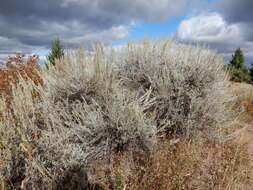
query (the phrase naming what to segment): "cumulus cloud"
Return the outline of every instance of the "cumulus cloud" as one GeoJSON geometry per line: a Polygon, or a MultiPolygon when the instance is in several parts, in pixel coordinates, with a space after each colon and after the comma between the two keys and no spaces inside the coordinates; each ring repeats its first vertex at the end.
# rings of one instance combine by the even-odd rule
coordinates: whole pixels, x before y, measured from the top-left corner
{"type": "Polygon", "coordinates": [[[176,39],[183,42],[196,43],[203,44],[216,49],[221,53],[227,56],[225,57],[228,59],[236,48],[241,47],[245,53],[248,63],[252,57],[253,43],[249,41],[245,38],[243,29],[239,23],[229,23],[224,19],[222,15],[214,12],[215,13],[208,13],[195,16],[186,19],[186,20],[182,21],[176,34],[176,39]]]}
{"type": "Polygon", "coordinates": [[[238,24],[241,29],[242,36],[245,38],[245,42],[248,43],[253,43],[253,34],[252,30],[253,26],[253,19],[252,21],[253,13],[252,9],[253,7],[253,1],[251,0],[244,0],[240,1],[236,0],[221,0],[214,3],[214,7],[218,10],[225,20],[230,24],[238,24]]]}
{"type": "Polygon", "coordinates": [[[195,41],[206,42],[225,42],[229,40],[233,37],[241,38],[240,34],[240,30],[238,26],[234,24],[235,25],[229,25],[224,21],[220,15],[216,13],[211,13],[213,14],[208,14],[196,16],[183,21],[180,25],[178,31],[178,35],[180,39],[185,40],[195,41]]]}
{"type": "Polygon", "coordinates": [[[0,11],[0,52],[12,51],[12,52],[21,50],[27,52],[40,48],[48,48],[51,44],[51,40],[57,36],[62,40],[65,45],[70,48],[88,45],[102,40],[106,43],[110,43],[124,38],[128,35],[129,27],[139,22],[157,22],[166,21],[171,18],[184,14],[189,10],[190,0],[177,0],[177,4],[172,0],[134,0],[136,1],[123,0],[47,0],[40,1],[34,0],[27,0],[23,1],[17,0],[9,0],[1,2],[0,11]]]}

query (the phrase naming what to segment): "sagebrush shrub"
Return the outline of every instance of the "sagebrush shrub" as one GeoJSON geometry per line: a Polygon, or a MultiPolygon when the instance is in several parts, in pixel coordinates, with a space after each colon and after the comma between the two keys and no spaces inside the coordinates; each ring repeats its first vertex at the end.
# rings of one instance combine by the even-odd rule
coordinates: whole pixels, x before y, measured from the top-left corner
{"type": "MultiPolygon", "coordinates": [[[[157,135],[175,135],[180,138],[184,136],[189,137],[196,136],[202,133],[205,140],[220,137],[220,128],[228,121],[232,119],[230,114],[231,98],[227,94],[227,78],[222,69],[221,59],[214,53],[201,47],[193,47],[182,45],[169,41],[160,41],[154,44],[146,41],[140,44],[129,44],[116,53],[108,53],[104,47],[98,46],[91,52],[78,51],[64,56],[63,60],[55,60],[62,63],[40,69],[38,76],[43,79],[43,85],[38,85],[30,78],[19,77],[16,88],[12,89],[12,97],[11,105],[13,112],[3,112],[3,119],[0,123],[0,153],[0,172],[1,178],[16,187],[22,185],[28,188],[32,186],[36,187],[39,181],[47,189],[62,181],[68,181],[64,176],[69,176],[70,168],[77,168],[75,171],[88,166],[98,160],[109,163],[112,155],[116,153],[127,151],[130,147],[135,146],[145,152],[151,153],[156,148],[157,140],[157,135]],[[40,97],[34,97],[35,91],[40,97]]],[[[2,98],[0,104],[1,110],[6,110],[6,101],[2,98]]]]}
{"type": "Polygon", "coordinates": [[[229,115],[230,113],[229,108],[225,106],[224,102],[231,102],[227,86],[227,74],[222,71],[222,63],[221,58],[211,51],[200,47],[194,47],[178,44],[168,41],[159,41],[155,44],[145,40],[143,44],[129,44],[122,52],[120,56],[119,76],[118,77],[124,87],[139,94],[143,94],[149,91],[149,96],[141,103],[145,108],[145,112],[155,123],[159,131],[163,134],[171,134],[191,136],[201,131],[209,134],[208,136],[212,138],[217,135],[217,131],[228,118],[233,119],[229,115]]]}
{"type": "MultiPolygon", "coordinates": [[[[44,69],[40,73],[44,80],[44,86],[36,86],[32,80],[25,80],[21,77],[17,88],[13,89],[13,98],[11,106],[14,108],[12,113],[5,112],[3,117],[8,118],[0,123],[0,140],[3,144],[4,148],[0,152],[4,157],[5,164],[1,166],[1,174],[3,178],[10,181],[17,186],[26,181],[27,186],[36,185],[38,181],[42,181],[46,188],[53,182],[57,182],[64,172],[73,166],[78,167],[84,167],[96,160],[100,159],[105,161],[109,161],[112,154],[120,151],[126,151],[131,144],[136,144],[141,149],[147,151],[151,151],[155,141],[156,130],[144,116],[142,108],[125,94],[125,92],[114,79],[112,69],[107,59],[103,57],[102,49],[99,46],[94,56],[89,55],[85,56],[80,52],[77,57],[68,57],[60,64],[44,69]],[[23,175],[17,179],[14,177],[17,183],[12,180],[13,170],[23,175]],[[41,96],[36,99],[33,98],[34,88],[41,96]],[[25,164],[13,164],[13,159],[25,164]],[[10,150],[16,150],[12,153],[10,150]]],[[[4,100],[0,106],[5,107],[4,100]]]]}

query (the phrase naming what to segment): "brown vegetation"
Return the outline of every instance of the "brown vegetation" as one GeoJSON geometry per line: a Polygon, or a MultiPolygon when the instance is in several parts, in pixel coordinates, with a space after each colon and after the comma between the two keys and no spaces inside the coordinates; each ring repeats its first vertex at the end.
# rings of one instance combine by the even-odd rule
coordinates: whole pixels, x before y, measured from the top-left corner
{"type": "Polygon", "coordinates": [[[106,171],[104,165],[98,165],[96,168],[96,174],[101,178],[99,179],[101,186],[105,186],[105,189],[112,189],[137,190],[141,189],[152,190],[200,189],[220,189],[229,190],[246,189],[252,185],[250,181],[249,157],[246,146],[244,144],[240,144],[230,141],[220,144],[208,144],[204,146],[197,145],[188,141],[184,141],[175,146],[171,146],[170,144],[163,144],[156,152],[151,155],[146,153],[134,150],[114,157],[112,164],[111,164],[106,171]]]}
{"type": "Polygon", "coordinates": [[[39,57],[35,55],[29,56],[25,61],[24,55],[18,54],[16,56],[10,57],[5,62],[1,63],[0,76],[0,95],[5,97],[7,102],[11,101],[13,95],[12,92],[12,88],[17,86],[19,82],[20,77],[21,77],[26,80],[30,79],[31,80],[37,85],[43,85],[43,81],[38,72],[39,68],[38,62],[39,58],[39,57]]]}

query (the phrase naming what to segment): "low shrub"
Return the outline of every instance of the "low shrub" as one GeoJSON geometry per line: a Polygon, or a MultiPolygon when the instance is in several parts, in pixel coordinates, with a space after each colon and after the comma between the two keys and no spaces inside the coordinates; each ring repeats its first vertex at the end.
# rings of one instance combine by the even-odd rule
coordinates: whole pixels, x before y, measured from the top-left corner
{"type": "Polygon", "coordinates": [[[216,135],[219,128],[223,126],[223,123],[233,119],[232,113],[230,107],[232,100],[228,88],[228,76],[222,69],[223,66],[221,58],[211,51],[200,47],[193,47],[184,45],[176,44],[170,41],[159,41],[154,44],[145,40],[142,44],[130,44],[124,49],[120,55],[119,73],[118,77],[121,82],[122,86],[134,93],[139,97],[146,93],[149,95],[141,99],[145,114],[151,118],[157,127],[159,133],[163,135],[193,136],[200,131],[207,134],[204,138],[208,137],[212,138],[216,135]]]}
{"type": "MultiPolygon", "coordinates": [[[[144,117],[142,108],[137,103],[132,101],[113,78],[113,72],[108,63],[101,53],[99,48],[93,57],[84,57],[81,52],[77,58],[66,57],[65,62],[41,70],[40,75],[44,80],[44,86],[37,86],[32,80],[26,80],[21,77],[17,86],[13,91],[13,99],[10,105],[14,108],[12,113],[4,112],[4,119],[0,124],[0,141],[3,148],[0,149],[0,154],[4,164],[0,165],[0,177],[13,186],[18,187],[24,185],[27,189],[31,186],[36,186],[40,180],[41,187],[48,189],[54,184],[61,180],[62,176],[73,167],[78,168],[84,168],[96,160],[102,160],[108,163],[112,154],[121,151],[126,151],[131,144],[135,144],[142,150],[147,151],[151,151],[156,142],[156,128],[144,117]],[[41,95],[38,99],[33,97],[34,90],[41,95]]],[[[1,108],[5,107],[5,101],[1,101],[1,108]]]]}
{"type": "MultiPolygon", "coordinates": [[[[235,114],[232,114],[231,109],[233,99],[228,94],[228,83],[226,73],[223,72],[221,60],[212,51],[197,47],[192,47],[178,44],[168,41],[160,41],[154,44],[145,41],[141,44],[130,44],[117,53],[107,53],[104,47],[98,45],[92,53],[81,50],[73,54],[66,55],[54,65],[50,65],[37,71],[38,77],[43,79],[43,85],[39,85],[31,78],[20,75],[17,81],[17,85],[11,89],[12,99],[9,105],[13,108],[11,112],[2,111],[3,119],[0,123],[0,177],[6,186],[17,188],[21,186],[25,189],[36,188],[40,185],[40,189],[61,188],[61,183],[67,186],[68,177],[77,176],[73,172],[81,172],[99,160],[106,164],[110,164],[112,155],[122,152],[130,152],[132,145],[145,154],[151,154],[156,150],[158,141],[157,136],[162,136],[192,139],[197,142],[205,143],[222,138],[220,130],[226,122],[232,120],[235,114]]],[[[0,98],[0,108],[5,111],[8,106],[4,98],[0,98]]],[[[69,187],[77,187],[71,183],[69,187]]]]}

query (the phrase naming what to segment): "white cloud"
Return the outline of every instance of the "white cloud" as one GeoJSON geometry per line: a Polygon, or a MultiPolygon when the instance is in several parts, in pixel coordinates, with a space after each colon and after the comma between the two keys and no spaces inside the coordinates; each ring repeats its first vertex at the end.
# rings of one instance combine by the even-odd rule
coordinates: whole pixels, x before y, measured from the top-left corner
{"type": "Polygon", "coordinates": [[[228,42],[232,40],[230,39],[235,39],[238,41],[242,40],[239,26],[235,24],[230,24],[232,25],[227,24],[223,19],[218,13],[208,13],[210,14],[199,15],[185,20],[180,24],[177,35],[179,39],[184,40],[200,42],[228,42]]]}
{"type": "Polygon", "coordinates": [[[215,49],[219,52],[224,54],[226,60],[230,59],[231,55],[236,48],[240,47],[244,52],[246,58],[246,62],[250,62],[253,57],[251,52],[253,48],[253,43],[245,39],[243,29],[240,24],[230,24],[226,22],[220,14],[216,13],[205,13],[207,14],[202,14],[188,18],[182,21],[175,36],[179,41],[189,43],[194,43],[203,44],[215,49]]]}

